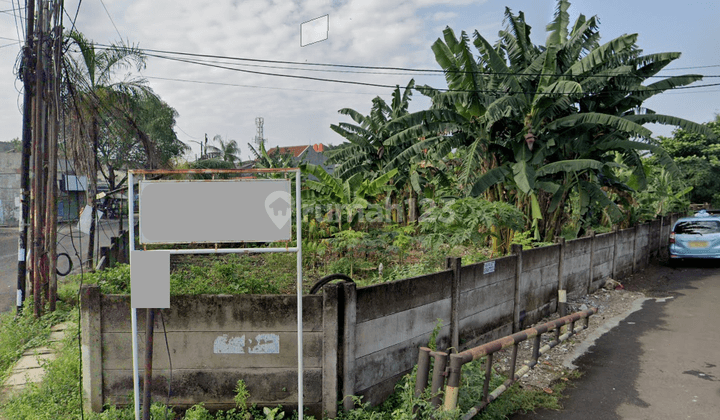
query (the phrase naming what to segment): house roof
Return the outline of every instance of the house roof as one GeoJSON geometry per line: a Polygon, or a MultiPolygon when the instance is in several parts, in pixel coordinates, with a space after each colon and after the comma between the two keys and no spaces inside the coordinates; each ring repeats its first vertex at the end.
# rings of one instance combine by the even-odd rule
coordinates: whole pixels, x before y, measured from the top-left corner
{"type": "MultiPolygon", "coordinates": [[[[308,145],[302,145],[304,146],[299,146],[279,147],[280,153],[283,154],[290,154],[296,158],[301,156],[310,146],[308,145]]],[[[276,150],[279,148],[273,147],[268,150],[268,155],[274,155],[276,150]]]]}
{"type": "MultiPolygon", "coordinates": [[[[279,147],[281,154],[291,154],[295,158],[300,157],[305,151],[311,147],[315,152],[322,153],[324,150],[324,145],[320,143],[318,144],[308,145],[279,147]]],[[[273,148],[269,148],[268,153],[269,155],[273,155],[278,148],[274,146],[273,148]]]]}

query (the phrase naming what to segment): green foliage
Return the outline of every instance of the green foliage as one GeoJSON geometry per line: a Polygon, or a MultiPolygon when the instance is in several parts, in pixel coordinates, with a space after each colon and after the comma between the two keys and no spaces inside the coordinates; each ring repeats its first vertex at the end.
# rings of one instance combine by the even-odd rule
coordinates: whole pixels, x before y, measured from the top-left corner
{"type": "Polygon", "coordinates": [[[58,299],[70,305],[77,305],[77,301],[81,278],[84,284],[98,285],[103,294],[130,294],[130,264],[117,264],[116,266],[99,271],[68,276],[64,279],[58,282],[58,299]]]}
{"type": "Polygon", "coordinates": [[[489,237],[493,235],[492,228],[499,228],[515,230],[521,230],[524,225],[524,219],[522,213],[515,207],[503,202],[491,202],[479,198],[468,197],[450,200],[429,210],[420,221],[420,229],[424,236],[423,243],[430,248],[435,248],[442,244],[454,245],[471,244],[475,246],[481,246],[486,244],[489,237]]]}
{"type": "Polygon", "coordinates": [[[694,187],[689,196],[690,201],[694,203],[710,203],[714,207],[720,207],[720,137],[720,115],[717,115],[714,121],[704,124],[714,135],[706,135],[690,132],[682,129],[674,132],[672,137],[660,137],[662,146],[675,161],[681,172],[681,176],[676,179],[677,183],[685,187],[694,187]]]}
{"type": "MultiPolygon", "coordinates": [[[[433,154],[444,156],[454,148],[463,154],[455,190],[463,196],[478,196],[515,203],[527,217],[527,228],[532,228],[535,239],[551,240],[564,226],[565,201],[573,191],[584,196],[581,208],[583,215],[603,209],[616,220],[621,217],[617,203],[609,199],[609,192],[628,190],[617,179],[614,169],[614,151],[621,155],[625,166],[632,168],[636,183],[643,189],[647,182],[640,159],[643,153],[651,152],[669,172],[676,168],[664,150],[655,143],[645,124],[658,123],[678,126],[693,132],[709,133],[707,128],[695,123],[641,108],[645,100],[668,89],[689,84],[702,78],[698,74],[650,79],[678,57],[678,53],[643,54],[636,44],[637,34],[623,35],[601,45],[597,18],[580,15],[573,24],[568,18],[569,1],[558,0],[555,18],[547,27],[546,45],[533,45],[524,13],[515,14],[506,7],[504,27],[497,42],[491,43],[476,30],[472,38],[464,31],[458,36],[448,27],[432,46],[437,63],[444,69],[449,91],[443,92],[428,86],[418,86],[419,90],[433,101],[431,109],[405,115],[391,122],[386,129],[395,133],[384,142],[385,147],[401,149],[385,168],[402,167],[433,154]]],[[[498,237],[510,234],[500,231],[498,237]]]]}
{"type": "MultiPolygon", "coordinates": [[[[559,394],[563,385],[556,386],[553,393],[549,394],[540,389],[523,389],[516,382],[474,418],[485,420],[503,419],[514,413],[533,411],[541,407],[558,411],[561,407],[559,401],[559,394]]],[[[460,390],[458,401],[459,411],[466,412],[481,401],[483,386],[485,378],[486,357],[479,360],[463,366],[460,390]]],[[[503,383],[507,378],[496,371],[493,366],[489,390],[491,391],[503,383]]]]}
{"type": "Polygon", "coordinates": [[[33,314],[32,300],[28,299],[24,305],[22,315],[16,318],[11,311],[0,315],[0,383],[6,378],[15,362],[20,359],[25,351],[34,348],[47,345],[51,327],[68,319],[73,316],[70,312],[64,311],[59,307],[55,312],[46,312],[41,318],[36,319],[33,314]]]}
{"type": "Polygon", "coordinates": [[[271,410],[268,406],[263,408],[263,413],[266,417],[267,420],[279,420],[284,418],[285,414],[282,410],[282,406],[279,406],[271,410]]]}
{"type": "Polygon", "coordinates": [[[201,403],[193,406],[185,412],[184,420],[214,420],[215,416],[214,416],[205,408],[203,403],[201,403]]]}
{"type": "Polygon", "coordinates": [[[435,326],[429,338],[428,344],[428,348],[429,348],[434,351],[437,350],[437,340],[440,332],[443,326],[443,320],[439,318],[438,318],[435,326]]]}
{"type": "MultiPolygon", "coordinates": [[[[428,274],[438,271],[437,267],[427,264],[427,262],[421,263],[392,265],[384,270],[382,277],[378,277],[370,281],[370,284],[392,281],[416,277],[428,274]]],[[[360,283],[362,285],[366,284],[360,283]]]]}
{"type": "MultiPolygon", "coordinates": [[[[387,171],[384,166],[401,151],[403,147],[390,147],[384,141],[396,132],[389,128],[391,122],[408,113],[408,107],[415,83],[412,78],[402,93],[398,85],[392,95],[392,101],[389,106],[380,96],[373,98],[370,115],[364,116],[354,110],[347,108],[339,110],[340,114],[350,116],[356,124],[344,123],[334,124],[329,127],[350,142],[345,147],[334,150],[330,153],[329,163],[337,164],[334,170],[339,178],[346,180],[359,173],[369,177],[375,177],[387,171]]],[[[402,174],[409,174],[407,168],[402,169],[400,178],[407,179],[402,174]]]]}
{"type": "MultiPolygon", "coordinates": [[[[398,170],[394,169],[375,177],[367,177],[367,174],[357,173],[351,177],[344,180],[329,174],[320,166],[304,163],[299,166],[303,173],[314,177],[318,180],[309,179],[305,181],[302,199],[309,207],[325,204],[334,204],[340,206],[338,211],[346,216],[346,221],[349,226],[353,226],[358,220],[359,210],[367,209],[372,201],[382,194],[392,189],[392,185],[388,185],[392,178],[397,175],[398,170]]],[[[342,218],[338,218],[338,226],[342,226],[342,218]]]]}
{"type": "Polygon", "coordinates": [[[329,241],[331,245],[341,253],[343,256],[330,265],[333,272],[348,274],[352,278],[356,268],[369,269],[373,267],[369,262],[358,254],[362,252],[367,252],[371,250],[376,246],[381,244],[367,233],[350,229],[351,230],[337,231],[329,241]]]}
{"type": "MultiPolygon", "coordinates": [[[[240,255],[232,254],[218,257],[212,256],[193,257],[189,263],[182,263],[173,269],[170,278],[171,295],[226,294],[270,294],[287,293],[294,290],[296,262],[294,254],[274,254],[240,255]]],[[[130,294],[130,266],[126,264],[119,264],[114,267],[92,273],[83,274],[83,284],[99,284],[102,294],[130,294]]],[[[80,275],[71,276],[59,286],[58,295],[61,301],[76,304],[80,275]]]]}
{"type": "Polygon", "coordinates": [[[235,390],[235,394],[234,401],[240,412],[242,414],[246,413],[248,409],[248,400],[250,396],[249,391],[248,391],[244,381],[241,378],[237,383],[235,390]]]}
{"type": "Polygon", "coordinates": [[[240,148],[235,140],[223,140],[222,136],[218,135],[214,135],[213,141],[218,143],[219,146],[210,145],[206,145],[206,151],[218,155],[221,160],[231,163],[233,169],[235,166],[235,162],[240,161],[240,148]]]}
{"type": "Polygon", "coordinates": [[[546,246],[554,244],[550,242],[536,242],[532,236],[532,231],[523,231],[521,232],[515,232],[511,243],[522,245],[523,250],[529,249],[546,246]]]}
{"type": "MultiPolygon", "coordinates": [[[[74,321],[73,328],[67,329],[67,335],[56,358],[45,365],[45,378],[41,384],[31,384],[20,393],[4,403],[0,405],[0,418],[7,420],[74,420],[79,417],[80,405],[80,392],[78,380],[80,365],[80,358],[78,353],[77,312],[75,311],[68,317],[74,321]]],[[[1,351],[0,357],[5,356],[5,351],[1,351]]],[[[59,321],[56,314],[53,323],[59,321]]],[[[39,323],[48,322],[41,319],[39,323]]],[[[41,343],[35,342],[33,347],[41,343]]],[[[44,334],[38,334],[41,338],[44,334]]]]}
{"type": "Polygon", "coordinates": [[[406,254],[417,241],[414,235],[416,228],[413,226],[390,226],[388,229],[394,234],[394,238],[392,240],[392,247],[397,250],[399,258],[399,264],[403,264],[404,257],[406,254]]]}
{"type": "Polygon", "coordinates": [[[261,142],[257,150],[248,142],[248,146],[251,152],[254,156],[256,168],[291,168],[296,166],[296,160],[290,152],[286,151],[286,149],[282,150],[278,147],[269,151],[266,150],[264,142],[261,142]]]}

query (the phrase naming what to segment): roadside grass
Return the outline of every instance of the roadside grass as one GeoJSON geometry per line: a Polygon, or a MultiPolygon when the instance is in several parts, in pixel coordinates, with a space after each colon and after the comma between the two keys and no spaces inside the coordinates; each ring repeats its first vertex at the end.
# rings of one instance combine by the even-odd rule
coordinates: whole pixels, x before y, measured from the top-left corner
{"type": "Polygon", "coordinates": [[[50,328],[54,325],[65,321],[69,316],[69,308],[61,304],[55,312],[47,313],[39,319],[34,318],[32,300],[26,300],[22,315],[16,318],[14,311],[5,313],[0,315],[0,383],[8,377],[13,365],[20,359],[25,351],[34,348],[49,345],[50,328]]]}
{"type": "Polygon", "coordinates": [[[22,334],[26,336],[34,334],[31,340],[16,340],[13,344],[2,341],[3,350],[0,354],[0,360],[9,354],[18,356],[15,361],[23,354],[21,350],[49,344],[48,339],[51,326],[64,321],[71,321],[66,337],[56,359],[45,364],[46,375],[40,384],[28,384],[24,390],[7,401],[0,405],[0,418],[7,420],[48,420],[77,419],[79,415],[79,394],[80,390],[79,377],[79,358],[77,340],[77,319],[78,313],[76,309],[64,311],[61,309],[34,321],[31,307],[25,310],[23,316],[18,319],[18,323],[13,323],[11,317],[9,325],[4,325],[0,337],[4,338],[7,330],[25,330],[22,334]]]}

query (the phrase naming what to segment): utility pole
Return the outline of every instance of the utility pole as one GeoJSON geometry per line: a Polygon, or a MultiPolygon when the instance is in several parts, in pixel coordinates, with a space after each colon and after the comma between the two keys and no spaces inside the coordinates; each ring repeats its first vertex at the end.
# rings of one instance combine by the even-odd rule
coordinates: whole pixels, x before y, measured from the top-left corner
{"type": "Polygon", "coordinates": [[[21,163],[21,190],[20,194],[21,206],[21,216],[19,222],[17,291],[16,309],[19,316],[22,312],[23,302],[26,296],[26,258],[27,254],[30,195],[30,163],[32,128],[31,122],[32,118],[33,84],[33,36],[35,8],[34,0],[27,2],[26,9],[27,24],[25,45],[23,49],[23,56],[21,77],[24,85],[23,104],[22,158],[21,163]]]}
{"type": "Polygon", "coordinates": [[[26,293],[25,288],[27,267],[31,267],[30,282],[33,286],[34,313],[37,318],[41,315],[45,302],[50,302],[50,311],[54,310],[56,297],[57,179],[56,175],[60,106],[60,67],[62,51],[61,9],[59,0],[40,0],[28,2],[27,9],[28,25],[22,76],[25,87],[23,124],[23,157],[21,165],[21,219],[19,223],[17,311],[21,312],[26,293]],[[28,246],[31,250],[31,258],[26,258],[28,246]],[[32,185],[30,185],[30,173],[32,167],[32,185]],[[28,241],[28,225],[31,229],[28,241]]]}
{"type": "Polygon", "coordinates": [[[43,250],[44,246],[43,227],[43,215],[40,208],[43,201],[43,187],[44,170],[43,166],[44,146],[44,126],[46,121],[44,113],[44,81],[45,77],[43,63],[45,38],[44,30],[44,0],[40,0],[37,14],[38,18],[37,24],[38,32],[36,47],[36,68],[35,72],[36,94],[34,103],[33,152],[33,174],[32,197],[33,203],[32,220],[33,224],[32,257],[32,271],[31,276],[33,285],[34,305],[34,313],[36,317],[40,317],[42,310],[42,306],[43,266],[43,250]]]}
{"type": "Polygon", "coordinates": [[[48,146],[48,174],[46,195],[47,199],[47,213],[46,220],[47,232],[46,239],[47,253],[49,261],[48,274],[49,287],[48,291],[49,311],[54,312],[56,308],[57,290],[57,194],[58,187],[57,182],[57,163],[59,128],[60,107],[62,106],[60,99],[62,44],[62,8],[59,0],[55,0],[52,12],[54,16],[52,57],[52,75],[49,92],[51,97],[50,118],[50,132],[48,146]]]}

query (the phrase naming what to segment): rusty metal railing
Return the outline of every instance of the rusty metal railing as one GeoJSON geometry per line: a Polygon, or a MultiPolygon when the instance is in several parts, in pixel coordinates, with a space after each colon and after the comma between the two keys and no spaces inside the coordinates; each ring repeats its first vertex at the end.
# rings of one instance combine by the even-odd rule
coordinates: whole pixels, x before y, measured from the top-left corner
{"type": "Polygon", "coordinates": [[[418,371],[415,392],[415,396],[420,396],[427,385],[430,366],[430,356],[434,357],[433,378],[431,389],[431,401],[437,408],[442,400],[441,390],[447,376],[447,382],[444,394],[443,410],[453,410],[457,407],[462,366],[483,357],[487,357],[482,401],[463,416],[463,420],[469,419],[475,416],[491,402],[495,400],[517,380],[523,376],[538,363],[539,357],[568,338],[588,327],[589,317],[597,312],[597,308],[591,308],[546,323],[455,354],[449,354],[442,352],[434,352],[424,346],[420,348],[418,360],[418,371]],[[489,386],[492,375],[493,354],[511,346],[513,347],[510,372],[515,372],[501,385],[489,393],[489,386]],[[531,362],[515,371],[519,343],[532,338],[534,339],[531,362]],[[541,347],[541,338],[543,334],[554,330],[554,339],[541,347]],[[576,327],[575,322],[584,319],[584,324],[576,327]],[[562,328],[566,325],[570,325],[566,332],[562,334],[562,328]],[[449,357],[449,366],[446,365],[449,357]]]}

